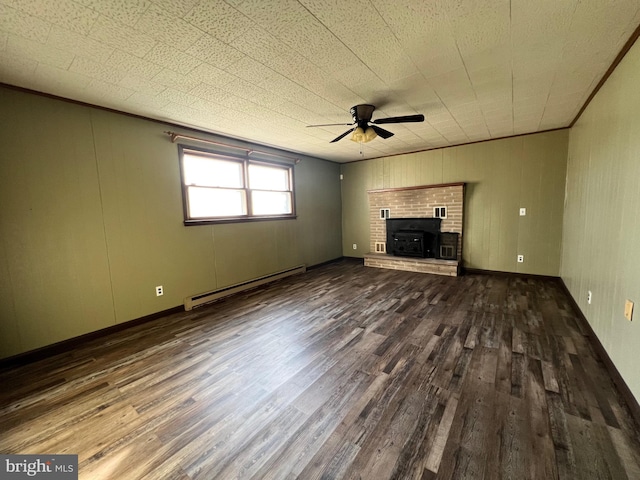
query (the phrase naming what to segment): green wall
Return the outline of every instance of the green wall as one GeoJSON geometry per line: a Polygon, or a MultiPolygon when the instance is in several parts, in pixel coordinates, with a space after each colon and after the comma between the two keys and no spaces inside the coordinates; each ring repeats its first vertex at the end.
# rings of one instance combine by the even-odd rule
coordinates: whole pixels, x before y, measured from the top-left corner
{"type": "Polygon", "coordinates": [[[568,129],[551,132],[516,137],[347,164],[342,165],[343,227],[343,255],[361,257],[369,251],[369,230],[367,190],[458,182],[466,182],[463,245],[463,264],[468,268],[558,276],[559,270],[568,134],[568,129]],[[517,254],[525,255],[525,263],[517,263],[517,254]],[[527,216],[519,216],[520,207],[527,208],[527,216]]]}
{"type": "Polygon", "coordinates": [[[638,80],[640,76],[640,44],[636,43],[605,83],[571,130],[570,134],[561,276],[636,399],[640,399],[640,375],[635,361],[640,342],[640,213],[640,99],[638,80]],[[635,319],[629,323],[624,317],[624,304],[627,299],[635,301],[635,319]],[[587,303],[587,292],[592,291],[592,304],[587,303]]]}
{"type": "Polygon", "coordinates": [[[0,284],[0,357],[6,357],[181,305],[185,296],[208,291],[302,264],[312,265],[341,257],[341,200],[338,164],[306,157],[294,168],[298,219],[209,226],[184,226],[177,146],[162,132],[176,127],[0,87],[0,284]],[[164,285],[164,297],[155,297],[155,285],[164,285]]]}

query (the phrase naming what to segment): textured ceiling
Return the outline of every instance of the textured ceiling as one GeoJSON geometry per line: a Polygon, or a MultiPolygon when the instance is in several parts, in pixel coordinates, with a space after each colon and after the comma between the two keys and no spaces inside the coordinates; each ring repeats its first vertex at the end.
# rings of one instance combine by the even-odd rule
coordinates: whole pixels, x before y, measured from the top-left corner
{"type": "Polygon", "coordinates": [[[0,82],[123,111],[341,162],[483,140],[568,126],[640,22],[640,0],[203,0],[0,0],[0,82]],[[348,127],[305,128],[309,124],[351,122],[349,107],[368,102],[378,106],[373,118],[421,113],[427,117],[425,123],[384,125],[396,135],[386,140],[377,138],[361,147],[347,138],[328,143],[348,127]]]}

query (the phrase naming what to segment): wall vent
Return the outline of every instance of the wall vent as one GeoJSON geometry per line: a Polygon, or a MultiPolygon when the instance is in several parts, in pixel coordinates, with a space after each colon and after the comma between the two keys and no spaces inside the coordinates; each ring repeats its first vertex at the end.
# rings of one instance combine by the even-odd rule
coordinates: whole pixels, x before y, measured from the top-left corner
{"type": "Polygon", "coordinates": [[[386,253],[386,243],[384,242],[375,242],[374,246],[375,248],[375,252],[378,253],[386,253]]]}
{"type": "Polygon", "coordinates": [[[433,217],[436,218],[446,219],[447,217],[447,207],[445,206],[438,206],[433,208],[433,217]]]}
{"type": "Polygon", "coordinates": [[[441,245],[440,248],[440,258],[447,259],[456,259],[456,252],[454,246],[450,245],[441,245]]]}
{"type": "Polygon", "coordinates": [[[290,269],[284,270],[267,275],[245,282],[226,287],[212,291],[195,295],[184,299],[184,307],[187,312],[195,307],[203,305],[233,294],[281,279],[293,275],[306,272],[306,265],[300,265],[290,269]]]}

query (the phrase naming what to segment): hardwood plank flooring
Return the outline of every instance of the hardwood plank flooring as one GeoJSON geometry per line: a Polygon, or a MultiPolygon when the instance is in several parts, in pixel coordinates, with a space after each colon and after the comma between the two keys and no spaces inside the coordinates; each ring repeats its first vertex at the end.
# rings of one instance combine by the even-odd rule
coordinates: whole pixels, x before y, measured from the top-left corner
{"type": "Polygon", "coordinates": [[[78,453],[80,479],[429,479],[640,479],[640,446],[638,430],[557,281],[493,275],[467,275],[455,278],[369,268],[354,260],[344,260],[187,312],[179,313],[84,343],[71,351],[34,363],[0,371],[0,453],[78,453]]]}

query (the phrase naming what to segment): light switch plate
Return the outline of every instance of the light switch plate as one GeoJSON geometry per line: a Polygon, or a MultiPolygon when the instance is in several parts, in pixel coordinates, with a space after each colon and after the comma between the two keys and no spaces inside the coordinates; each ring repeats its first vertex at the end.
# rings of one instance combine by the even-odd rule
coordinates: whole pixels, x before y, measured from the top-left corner
{"type": "Polygon", "coordinates": [[[634,304],[631,300],[626,300],[625,306],[625,310],[624,314],[626,319],[630,321],[632,321],[633,310],[634,304]]]}
{"type": "Polygon", "coordinates": [[[520,216],[526,216],[526,208],[520,208],[519,212],[520,216]]]}

